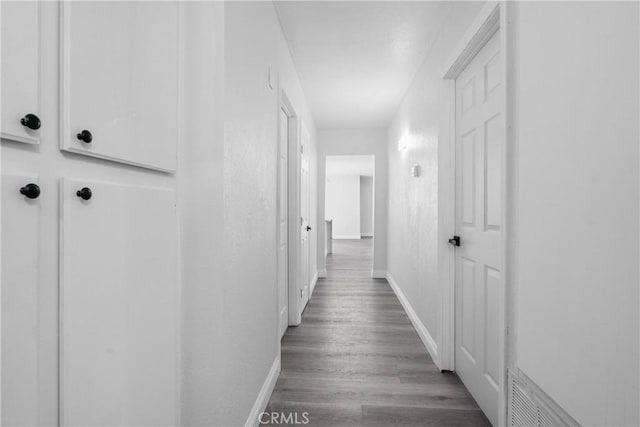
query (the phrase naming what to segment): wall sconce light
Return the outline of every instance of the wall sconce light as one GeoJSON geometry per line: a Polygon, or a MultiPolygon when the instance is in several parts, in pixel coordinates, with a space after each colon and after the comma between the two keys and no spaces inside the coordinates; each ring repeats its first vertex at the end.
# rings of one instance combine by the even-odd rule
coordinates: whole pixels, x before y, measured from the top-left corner
{"type": "Polygon", "coordinates": [[[407,135],[404,135],[399,139],[398,144],[398,149],[399,151],[403,151],[407,149],[408,145],[408,139],[407,135]]]}
{"type": "Polygon", "coordinates": [[[420,176],[421,172],[421,168],[419,164],[418,166],[417,164],[412,167],[412,177],[416,178],[420,176]]]}

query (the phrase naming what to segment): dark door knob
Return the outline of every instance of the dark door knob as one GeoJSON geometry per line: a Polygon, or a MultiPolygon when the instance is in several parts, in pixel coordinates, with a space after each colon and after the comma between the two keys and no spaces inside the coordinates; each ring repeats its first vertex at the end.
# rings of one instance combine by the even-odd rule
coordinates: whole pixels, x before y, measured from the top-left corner
{"type": "Polygon", "coordinates": [[[35,130],[39,129],[41,126],[41,122],[38,116],[34,114],[30,113],[24,116],[20,121],[22,125],[30,129],[35,130]]]}
{"type": "Polygon", "coordinates": [[[306,226],[306,230],[309,231],[312,229],[310,226],[306,226]]]}
{"type": "Polygon", "coordinates": [[[26,197],[30,199],[34,199],[39,197],[40,193],[40,188],[37,184],[31,183],[30,183],[25,186],[21,188],[20,189],[20,193],[26,197]]]}
{"type": "Polygon", "coordinates": [[[448,240],[449,244],[453,245],[454,246],[459,247],[461,242],[460,241],[460,236],[453,236],[453,238],[451,238],[448,240]]]}
{"type": "Polygon", "coordinates": [[[77,197],[79,197],[83,199],[83,200],[87,200],[91,199],[92,195],[92,192],[90,188],[86,187],[85,187],[76,192],[77,197]]]}
{"type": "Polygon", "coordinates": [[[90,131],[86,130],[82,130],[81,132],[76,135],[78,140],[80,140],[84,142],[85,143],[91,143],[92,141],[92,135],[90,131]]]}

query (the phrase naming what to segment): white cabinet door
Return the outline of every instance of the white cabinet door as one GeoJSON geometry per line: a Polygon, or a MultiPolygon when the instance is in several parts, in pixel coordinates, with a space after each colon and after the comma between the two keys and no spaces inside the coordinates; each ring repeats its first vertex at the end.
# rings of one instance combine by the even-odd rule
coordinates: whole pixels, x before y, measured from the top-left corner
{"type": "Polygon", "coordinates": [[[166,189],[64,179],[61,188],[61,272],[60,295],[61,343],[61,420],[63,425],[104,426],[178,425],[178,348],[179,303],[178,240],[175,191],[166,189]],[[78,197],[76,192],[86,187],[93,193],[88,201],[78,197]]]}
{"type": "Polygon", "coordinates": [[[31,129],[37,121],[26,122],[22,123],[22,119],[28,114],[35,115],[40,121],[40,25],[40,3],[36,1],[1,1],[0,5],[1,11],[1,88],[2,92],[1,101],[1,138],[26,143],[39,144],[39,129],[31,129]]]}
{"type": "Polygon", "coordinates": [[[120,2],[100,1],[82,2],[62,2],[61,16],[62,38],[62,104],[61,149],[124,163],[166,171],[175,171],[179,130],[179,2],[120,2]],[[82,141],[77,137],[83,130],[91,133],[91,142],[82,141]]]}
{"type": "Polygon", "coordinates": [[[27,198],[20,193],[20,189],[28,184],[38,184],[37,178],[25,176],[2,175],[2,286],[1,290],[2,314],[2,426],[38,425],[38,343],[39,333],[38,326],[39,278],[40,198],[27,198]]]}

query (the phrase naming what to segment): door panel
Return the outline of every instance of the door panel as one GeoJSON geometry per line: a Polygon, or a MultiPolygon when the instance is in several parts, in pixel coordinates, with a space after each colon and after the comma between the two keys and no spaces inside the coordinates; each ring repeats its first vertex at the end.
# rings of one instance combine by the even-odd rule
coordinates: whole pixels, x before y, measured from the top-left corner
{"type": "Polygon", "coordinates": [[[61,419],[63,425],[175,425],[177,421],[178,389],[179,313],[178,234],[174,190],[78,180],[64,180],[61,189],[62,222],[60,304],[61,419]],[[91,188],[92,196],[88,201],[78,197],[75,192],[84,187],[91,188]]]}
{"type": "Polygon", "coordinates": [[[32,426],[38,424],[38,388],[39,290],[40,198],[30,199],[19,193],[20,188],[30,183],[38,184],[38,179],[32,176],[2,175],[2,287],[1,291],[2,311],[2,425],[8,426],[19,425],[32,426]]]}
{"type": "Polygon", "coordinates": [[[499,38],[497,33],[481,50],[456,80],[456,232],[461,238],[461,246],[456,249],[456,371],[492,423],[496,425],[498,420],[499,362],[499,318],[501,291],[501,243],[503,114],[499,88],[502,83],[499,38]]]}
{"type": "Polygon", "coordinates": [[[301,140],[302,145],[301,156],[301,181],[300,185],[301,191],[300,198],[301,226],[301,296],[300,310],[302,312],[308,303],[310,290],[310,238],[310,230],[307,228],[310,227],[310,199],[309,194],[310,188],[309,155],[307,151],[310,146],[310,137],[308,131],[302,125],[301,140]]]}
{"type": "Polygon", "coordinates": [[[279,200],[278,221],[279,234],[278,247],[278,272],[279,318],[280,336],[284,335],[288,326],[288,300],[289,296],[288,275],[289,264],[288,259],[288,160],[288,150],[289,118],[284,110],[280,109],[279,122],[279,150],[278,165],[278,196],[279,200]]]}
{"type": "Polygon", "coordinates": [[[1,138],[26,143],[39,144],[40,131],[31,129],[21,124],[21,119],[27,114],[34,114],[40,118],[40,71],[40,1],[2,1],[0,4],[2,20],[1,33],[1,59],[2,63],[1,82],[2,91],[1,108],[1,138]]]}
{"type": "Polygon", "coordinates": [[[179,2],[120,2],[99,1],[95,2],[63,2],[61,24],[63,28],[62,51],[63,103],[61,148],[85,155],[167,171],[175,171],[179,128],[179,54],[179,2]],[[93,139],[89,144],[81,141],[75,136],[83,130],[91,131],[93,139]]]}

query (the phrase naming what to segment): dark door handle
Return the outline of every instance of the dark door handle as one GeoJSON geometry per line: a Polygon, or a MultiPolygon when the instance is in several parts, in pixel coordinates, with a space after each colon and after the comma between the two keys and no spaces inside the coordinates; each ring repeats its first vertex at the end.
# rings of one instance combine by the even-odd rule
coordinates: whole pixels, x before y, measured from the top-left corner
{"type": "Polygon", "coordinates": [[[453,236],[453,238],[451,238],[447,241],[452,245],[458,247],[460,246],[460,236],[453,236]]]}
{"type": "Polygon", "coordinates": [[[83,200],[87,200],[91,199],[92,195],[92,192],[90,188],[86,187],[85,187],[76,192],[77,197],[79,197],[83,199],[83,200]]]}
{"type": "Polygon", "coordinates": [[[306,226],[306,230],[309,231],[312,229],[310,226],[306,226]]]}
{"type": "Polygon", "coordinates": [[[92,141],[92,136],[91,132],[85,129],[76,135],[78,140],[82,141],[85,143],[91,143],[92,141]]]}
{"type": "Polygon", "coordinates": [[[30,113],[26,114],[22,119],[21,117],[20,123],[24,126],[30,129],[35,130],[39,129],[41,126],[41,121],[37,115],[30,113]]]}
{"type": "Polygon", "coordinates": [[[35,199],[39,197],[40,193],[40,188],[37,184],[31,183],[30,183],[19,189],[20,193],[26,197],[30,199],[35,199]]]}

